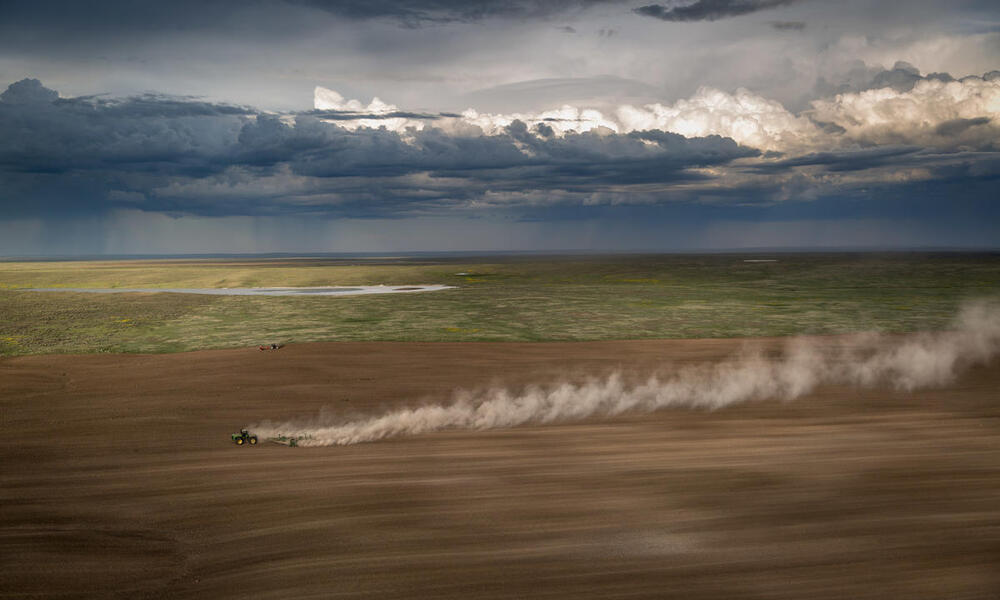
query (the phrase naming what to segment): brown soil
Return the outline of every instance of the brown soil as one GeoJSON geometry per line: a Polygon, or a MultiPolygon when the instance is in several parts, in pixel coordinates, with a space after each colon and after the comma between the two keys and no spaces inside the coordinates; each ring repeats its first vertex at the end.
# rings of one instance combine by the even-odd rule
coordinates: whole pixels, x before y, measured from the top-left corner
{"type": "Polygon", "coordinates": [[[947,388],[911,393],[826,387],[794,403],[765,402],[708,413],[681,409],[615,419],[487,432],[447,432],[348,447],[234,446],[228,435],[249,422],[314,414],[322,408],[346,415],[365,415],[428,398],[447,399],[454,387],[539,383],[620,369],[640,375],[665,362],[717,360],[736,349],[738,341],[691,340],[561,344],[413,344],[379,343],[291,345],[278,354],[251,349],[151,356],[115,355],[25,357],[0,361],[0,597],[477,598],[683,598],[687,599],[1000,598],[1000,364],[974,369],[947,388]]]}

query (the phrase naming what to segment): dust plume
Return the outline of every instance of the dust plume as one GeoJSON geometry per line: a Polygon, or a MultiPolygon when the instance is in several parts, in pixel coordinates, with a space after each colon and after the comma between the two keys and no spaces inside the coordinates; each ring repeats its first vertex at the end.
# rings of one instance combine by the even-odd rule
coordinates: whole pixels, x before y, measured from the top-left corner
{"type": "Polygon", "coordinates": [[[480,430],[577,420],[595,416],[612,416],[627,412],[648,412],[670,407],[717,409],[736,403],[773,398],[791,401],[826,383],[864,387],[884,386],[906,390],[945,385],[965,368],[990,361],[1000,350],[1000,303],[981,301],[963,305],[951,330],[903,336],[864,334],[821,340],[790,339],[780,358],[768,358],[758,349],[748,348],[721,363],[682,367],[666,376],[652,376],[637,384],[628,384],[620,374],[581,383],[564,383],[547,387],[533,386],[519,393],[498,387],[481,392],[457,391],[450,402],[396,410],[377,416],[339,423],[335,415],[323,413],[312,419],[280,423],[265,422],[253,427],[261,437],[296,437],[302,446],[345,445],[448,429],[480,430]]]}

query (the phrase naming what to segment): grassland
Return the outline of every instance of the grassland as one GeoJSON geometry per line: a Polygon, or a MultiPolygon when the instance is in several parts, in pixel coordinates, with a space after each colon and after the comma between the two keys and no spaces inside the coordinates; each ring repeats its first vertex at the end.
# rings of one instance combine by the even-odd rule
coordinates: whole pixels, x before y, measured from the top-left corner
{"type": "Polygon", "coordinates": [[[435,260],[391,259],[368,261],[330,259],[231,261],[0,262],[0,354],[127,352],[167,352],[252,345],[271,341],[546,341],[763,336],[871,331],[902,332],[945,327],[962,300],[1000,296],[1000,254],[784,254],[773,256],[778,262],[744,262],[760,255],[533,257],[435,260]],[[130,294],[35,293],[18,290],[34,287],[219,287],[431,284],[452,284],[456,289],[431,293],[338,297],[260,297],[130,294]]]}

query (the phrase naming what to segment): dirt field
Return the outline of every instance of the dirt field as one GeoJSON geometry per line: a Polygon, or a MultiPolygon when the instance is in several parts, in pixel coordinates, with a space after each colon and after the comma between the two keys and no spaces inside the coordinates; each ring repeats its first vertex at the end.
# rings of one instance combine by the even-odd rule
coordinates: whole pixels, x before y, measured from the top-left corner
{"type": "Polygon", "coordinates": [[[347,415],[369,415],[426,398],[446,400],[454,388],[548,382],[620,369],[640,374],[664,362],[720,360],[741,342],[692,340],[556,344],[446,344],[344,343],[293,345],[273,353],[247,349],[160,355],[37,356],[0,360],[0,598],[120,597],[125,598],[683,598],[687,599],[1000,598],[1000,363],[971,370],[948,388],[911,393],[826,387],[791,404],[764,402],[710,413],[680,409],[614,419],[486,432],[446,432],[341,448],[234,447],[228,435],[246,423],[314,414],[323,407],[347,415]]]}

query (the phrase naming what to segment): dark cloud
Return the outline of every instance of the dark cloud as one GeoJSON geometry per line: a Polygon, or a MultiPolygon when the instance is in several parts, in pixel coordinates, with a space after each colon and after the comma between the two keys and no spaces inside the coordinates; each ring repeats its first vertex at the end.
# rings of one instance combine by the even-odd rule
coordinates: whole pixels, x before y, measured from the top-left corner
{"type": "Polygon", "coordinates": [[[723,164],[742,157],[756,156],[759,152],[738,145],[726,137],[689,138],[662,132],[647,132],[619,135],[598,132],[572,133],[557,138],[538,128],[533,132],[520,120],[512,123],[504,134],[489,136],[455,136],[436,128],[408,132],[405,139],[397,133],[385,130],[362,129],[350,132],[306,118],[299,118],[292,127],[267,118],[247,125],[240,137],[242,161],[259,165],[267,164],[261,157],[267,157],[271,164],[286,163],[294,174],[320,178],[391,178],[423,173],[435,178],[474,182],[468,188],[475,190],[475,182],[489,182],[489,189],[533,191],[570,188],[583,194],[611,186],[625,186],[640,183],[666,183],[700,177],[687,171],[693,167],[723,164]]]}
{"type": "MultiPolygon", "coordinates": [[[[248,2],[237,0],[175,0],[169,3],[137,2],[126,0],[100,0],[84,3],[65,0],[33,3],[3,3],[5,17],[15,22],[32,20],[56,29],[72,22],[93,32],[106,29],[155,30],[179,30],[194,31],[227,27],[238,29],[251,25],[242,21],[251,15],[288,13],[290,8],[301,7],[320,10],[340,17],[359,20],[387,18],[407,23],[436,22],[474,22],[494,18],[542,18],[585,9],[595,5],[623,3],[621,0],[253,0],[248,2]]],[[[271,25],[280,28],[294,22],[279,19],[271,25]]]]}
{"type": "Polygon", "coordinates": [[[792,4],[799,0],[697,0],[691,4],[675,6],[651,5],[644,6],[634,9],[637,14],[673,22],[712,21],[749,14],[763,10],[784,6],[792,4]]]}
{"type": "Polygon", "coordinates": [[[980,205],[990,204],[993,194],[990,190],[1000,179],[1000,152],[966,152],[944,153],[913,147],[897,147],[815,153],[787,160],[762,162],[749,166],[747,170],[767,176],[754,184],[726,191],[766,200],[784,196],[789,198],[854,197],[869,203],[892,198],[898,199],[898,216],[913,216],[913,204],[919,202],[938,211],[945,211],[954,198],[962,197],[973,200],[980,205]],[[821,185],[821,181],[838,181],[833,185],[821,185]],[[933,190],[948,190],[938,196],[932,194],[933,190]],[[802,174],[811,170],[813,174],[809,177],[802,174]]]}
{"type": "Polygon", "coordinates": [[[477,22],[492,18],[508,18],[535,19],[587,8],[594,5],[620,3],[620,0],[289,0],[293,3],[309,5],[343,17],[358,19],[390,18],[407,25],[419,25],[427,23],[458,22],[477,22]]]}
{"type": "Polygon", "coordinates": [[[169,2],[149,2],[125,0],[100,0],[89,2],[56,0],[45,2],[0,2],[0,47],[15,53],[41,54],[45,56],[103,52],[131,52],[146,59],[143,49],[153,38],[183,39],[185,43],[223,39],[234,41],[250,40],[259,45],[297,39],[305,35],[319,34],[337,21],[387,21],[409,28],[452,23],[479,23],[495,19],[532,20],[569,16],[595,5],[617,3],[621,0],[238,0],[173,0],[169,2]]]}
{"type": "Polygon", "coordinates": [[[806,23],[802,21],[770,21],[769,23],[773,29],[781,31],[803,31],[806,27],[806,23]]]}
{"type": "Polygon", "coordinates": [[[920,147],[905,146],[899,147],[872,148],[857,150],[847,150],[811,153],[801,156],[775,161],[759,163],[751,168],[756,171],[766,173],[785,172],[795,167],[820,166],[829,171],[836,172],[855,171],[873,169],[893,164],[900,164],[902,158],[916,154],[920,151],[920,147]]]}
{"type": "Polygon", "coordinates": [[[966,119],[962,118],[950,120],[939,124],[935,129],[935,133],[942,136],[956,136],[960,135],[970,128],[990,123],[991,119],[986,117],[979,117],[966,119]]]}
{"type": "Polygon", "coordinates": [[[883,70],[878,72],[867,85],[867,89],[878,89],[889,87],[900,92],[910,91],[918,81],[924,79],[920,74],[919,70],[912,65],[904,61],[897,61],[892,70],[883,70]]]}
{"type": "MultiPolygon", "coordinates": [[[[879,67],[871,67],[860,61],[855,64],[846,74],[844,80],[837,84],[832,83],[823,78],[819,79],[816,86],[816,95],[821,96],[830,96],[841,93],[858,92],[873,89],[891,88],[899,93],[911,91],[918,82],[927,80],[947,82],[956,81],[955,77],[947,73],[936,72],[922,75],[916,67],[905,61],[897,61],[890,70],[879,67]]],[[[981,78],[987,81],[1000,76],[1000,72],[994,71],[984,74],[981,78]]],[[[977,79],[981,77],[970,76],[962,79],[977,79]]]]}
{"type": "MultiPolygon", "coordinates": [[[[486,135],[473,126],[438,115],[424,115],[424,129],[348,128],[341,112],[312,111],[296,114],[267,114],[251,108],[209,103],[197,99],[150,95],[127,98],[62,98],[35,80],[23,80],[0,96],[0,210],[5,216],[94,215],[122,208],[175,215],[224,216],[260,216],[315,215],[360,218],[397,218],[506,211],[516,218],[575,214],[595,205],[652,205],[677,202],[735,206],[765,206],[786,200],[841,196],[863,197],[866,189],[888,194],[899,186],[933,185],[961,194],[964,180],[975,190],[988,189],[1000,176],[1000,154],[994,152],[936,151],[914,145],[817,152],[800,156],[765,155],[720,136],[690,138],[656,129],[619,134],[603,129],[558,135],[550,124],[515,121],[498,134],[486,135]],[[910,182],[910,171],[916,172],[923,184],[910,182]]],[[[956,137],[989,125],[988,118],[944,122],[935,135],[956,137]]]]}
{"type": "Polygon", "coordinates": [[[264,114],[245,107],[210,104],[198,100],[150,95],[124,99],[82,98],[62,99],[33,79],[13,84],[0,100],[0,173],[8,184],[0,193],[0,205],[8,215],[34,209],[45,211],[125,208],[206,215],[242,215],[311,212],[363,215],[407,214],[432,207],[443,212],[479,196],[501,193],[540,197],[557,190],[572,195],[575,202],[612,188],[627,194],[629,186],[672,183],[706,178],[692,168],[721,165],[760,153],[718,136],[691,139],[659,131],[618,135],[605,130],[556,136],[544,123],[532,130],[517,120],[499,135],[450,134],[435,126],[398,132],[382,128],[344,129],[332,117],[345,116],[327,110],[291,115],[264,114]]]}
{"type": "Polygon", "coordinates": [[[554,129],[550,126],[544,123],[539,123],[535,126],[535,130],[538,135],[544,138],[550,138],[555,134],[554,129]]]}
{"type": "Polygon", "coordinates": [[[238,132],[244,118],[251,113],[244,108],[159,96],[144,96],[122,100],[91,99],[58,99],[56,92],[46,89],[36,80],[23,80],[10,86],[0,99],[0,166],[9,171],[53,173],[106,168],[118,171],[145,171],[184,173],[213,171],[211,163],[226,145],[225,139],[238,132]]]}
{"type": "Polygon", "coordinates": [[[9,104],[34,104],[51,103],[58,99],[58,92],[44,87],[38,79],[24,79],[10,85],[0,96],[0,101],[9,104]]]}

